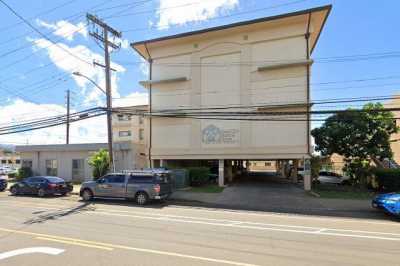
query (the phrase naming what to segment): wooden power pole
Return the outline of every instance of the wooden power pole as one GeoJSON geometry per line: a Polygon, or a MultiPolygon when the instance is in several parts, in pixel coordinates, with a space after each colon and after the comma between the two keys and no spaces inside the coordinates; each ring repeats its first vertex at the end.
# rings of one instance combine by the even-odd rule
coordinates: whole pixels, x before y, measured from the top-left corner
{"type": "MultiPolygon", "coordinates": [[[[101,42],[104,49],[105,65],[104,64],[105,72],[106,89],[107,115],[107,121],[108,143],[108,147],[111,165],[114,170],[114,161],[112,139],[112,96],[110,70],[111,72],[110,63],[110,53],[109,46],[115,50],[120,49],[120,44],[121,43],[117,44],[109,40],[109,33],[112,37],[120,39],[122,35],[120,32],[111,27],[101,20],[95,16],[87,13],[87,21],[93,25],[94,30],[90,31],[89,34],[97,41],[101,42]],[[100,28],[100,34],[98,33],[100,28]]],[[[97,63],[96,65],[102,65],[97,63]]]]}

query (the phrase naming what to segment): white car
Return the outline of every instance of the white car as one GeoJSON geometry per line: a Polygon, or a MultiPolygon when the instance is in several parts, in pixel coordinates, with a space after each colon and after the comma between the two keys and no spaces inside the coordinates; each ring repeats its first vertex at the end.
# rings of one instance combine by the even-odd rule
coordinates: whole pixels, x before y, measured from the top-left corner
{"type": "Polygon", "coordinates": [[[321,171],[319,172],[319,176],[317,179],[319,183],[324,184],[346,184],[349,180],[350,178],[333,172],[327,171],[321,171]]]}
{"type": "Polygon", "coordinates": [[[14,169],[9,166],[1,166],[0,169],[0,175],[7,175],[11,173],[15,173],[16,171],[16,169],[14,169]]]}

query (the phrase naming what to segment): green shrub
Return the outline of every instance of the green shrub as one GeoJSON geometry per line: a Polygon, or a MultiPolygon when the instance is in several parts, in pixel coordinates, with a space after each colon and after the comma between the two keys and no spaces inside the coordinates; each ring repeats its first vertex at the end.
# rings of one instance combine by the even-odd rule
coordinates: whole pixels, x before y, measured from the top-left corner
{"type": "Polygon", "coordinates": [[[88,160],[88,164],[92,167],[92,171],[93,179],[96,180],[101,177],[105,175],[110,169],[110,159],[108,151],[104,149],[102,149],[92,155],[88,160]]]}
{"type": "Polygon", "coordinates": [[[8,176],[9,179],[13,179],[17,177],[17,173],[9,173],[8,176]]]}
{"type": "Polygon", "coordinates": [[[33,175],[32,169],[29,167],[21,167],[18,171],[16,176],[19,180],[22,179],[29,177],[33,175]]]}
{"type": "Polygon", "coordinates": [[[190,167],[192,168],[188,168],[191,186],[199,186],[203,185],[207,183],[209,179],[210,169],[207,167],[190,167]]]}
{"type": "Polygon", "coordinates": [[[372,170],[376,178],[376,181],[378,185],[378,189],[382,191],[390,191],[388,192],[400,191],[400,169],[388,169],[376,168],[372,170]]]}

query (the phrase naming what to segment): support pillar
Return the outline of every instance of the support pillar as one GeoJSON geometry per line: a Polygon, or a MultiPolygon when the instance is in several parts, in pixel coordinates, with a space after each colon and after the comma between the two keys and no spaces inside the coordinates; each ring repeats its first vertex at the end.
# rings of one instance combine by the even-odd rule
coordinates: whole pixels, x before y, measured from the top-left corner
{"type": "Polygon", "coordinates": [[[310,160],[308,159],[307,158],[304,162],[304,190],[306,191],[310,191],[311,189],[312,184],[311,179],[311,169],[310,160]]]}
{"type": "Polygon", "coordinates": [[[227,164],[227,177],[229,182],[232,182],[233,180],[233,172],[232,161],[228,161],[227,164]]]}
{"type": "Polygon", "coordinates": [[[219,172],[218,179],[218,184],[220,187],[224,187],[225,186],[224,181],[224,160],[222,159],[223,160],[219,160],[219,166],[218,170],[219,168],[218,174],[219,172]]]}
{"type": "Polygon", "coordinates": [[[165,163],[163,159],[160,159],[160,166],[161,168],[165,167],[165,163]]]}
{"type": "Polygon", "coordinates": [[[291,173],[291,178],[293,183],[297,183],[298,181],[298,162],[299,164],[298,160],[293,160],[293,167],[291,173]]]}

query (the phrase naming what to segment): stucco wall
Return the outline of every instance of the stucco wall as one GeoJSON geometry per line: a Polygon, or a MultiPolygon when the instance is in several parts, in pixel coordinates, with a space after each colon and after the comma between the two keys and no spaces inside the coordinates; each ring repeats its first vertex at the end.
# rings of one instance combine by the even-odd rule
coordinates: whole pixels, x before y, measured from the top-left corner
{"type": "MultiPolygon", "coordinates": [[[[189,81],[154,84],[152,88],[153,111],[167,109],[188,108],[206,108],[230,106],[279,105],[293,103],[307,103],[307,69],[306,65],[258,72],[258,68],[272,63],[306,59],[305,21],[294,18],[284,23],[272,23],[267,26],[259,27],[253,26],[246,29],[210,33],[208,38],[197,38],[164,46],[148,46],[153,60],[153,80],[187,77],[189,81]]],[[[170,118],[153,118],[152,143],[152,159],[161,159],[271,159],[300,158],[307,155],[308,125],[306,121],[270,121],[266,122],[201,120],[170,118]]],[[[255,108],[228,109],[230,111],[254,111],[255,108]]]]}

